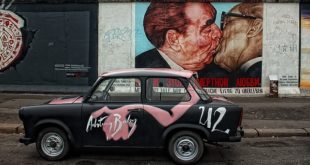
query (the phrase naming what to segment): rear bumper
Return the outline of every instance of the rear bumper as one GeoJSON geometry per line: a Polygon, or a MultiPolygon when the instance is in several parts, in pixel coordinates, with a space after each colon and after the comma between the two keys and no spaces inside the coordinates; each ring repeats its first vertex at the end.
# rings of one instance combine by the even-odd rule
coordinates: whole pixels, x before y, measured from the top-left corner
{"type": "Polygon", "coordinates": [[[244,136],[244,130],[243,132],[242,127],[238,129],[236,135],[237,136],[233,136],[229,137],[229,142],[240,142],[242,137],[244,136]]]}

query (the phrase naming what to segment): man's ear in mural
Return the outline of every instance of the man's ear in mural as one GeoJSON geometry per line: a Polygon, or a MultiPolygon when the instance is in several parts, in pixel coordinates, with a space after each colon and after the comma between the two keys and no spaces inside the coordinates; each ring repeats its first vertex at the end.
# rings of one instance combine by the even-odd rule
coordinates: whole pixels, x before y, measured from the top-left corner
{"type": "Polygon", "coordinates": [[[254,37],[258,35],[262,35],[261,33],[263,29],[263,20],[258,18],[254,20],[253,20],[247,32],[247,37],[254,37]]]}
{"type": "Polygon", "coordinates": [[[178,38],[179,38],[179,33],[177,31],[173,30],[168,30],[168,32],[166,34],[166,39],[165,44],[169,44],[166,46],[170,47],[173,51],[178,52],[181,50],[181,49],[178,38]]]}

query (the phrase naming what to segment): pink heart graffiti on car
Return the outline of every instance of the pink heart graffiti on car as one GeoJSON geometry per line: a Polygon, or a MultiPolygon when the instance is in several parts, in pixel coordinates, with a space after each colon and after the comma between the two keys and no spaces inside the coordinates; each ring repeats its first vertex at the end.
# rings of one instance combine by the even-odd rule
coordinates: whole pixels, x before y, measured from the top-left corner
{"type": "Polygon", "coordinates": [[[112,139],[116,141],[121,139],[126,140],[133,134],[137,127],[137,119],[132,119],[130,115],[128,116],[131,110],[138,109],[142,109],[147,112],[157,120],[162,126],[166,127],[170,125],[184,115],[186,111],[190,109],[191,106],[198,102],[199,97],[190,84],[187,89],[191,96],[191,100],[188,102],[181,102],[173,107],[171,110],[172,114],[160,108],[154,106],[148,105],[136,104],[126,105],[112,110],[107,107],[106,106],[92,113],[88,120],[86,128],[86,132],[92,131],[92,128],[98,128],[102,127],[103,131],[106,135],[107,141],[112,139]],[[103,114],[107,114],[106,116],[102,116],[103,114]]]}

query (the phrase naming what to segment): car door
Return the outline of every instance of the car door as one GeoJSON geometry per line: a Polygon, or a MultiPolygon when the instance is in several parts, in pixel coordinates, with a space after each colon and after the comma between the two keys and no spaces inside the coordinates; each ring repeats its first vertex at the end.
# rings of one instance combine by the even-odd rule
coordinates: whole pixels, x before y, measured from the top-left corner
{"type": "Polygon", "coordinates": [[[82,112],[83,138],[83,146],[139,146],[141,142],[143,130],[142,125],[143,114],[141,100],[141,81],[139,78],[121,77],[115,78],[105,78],[98,82],[89,98],[83,103],[82,112]]]}
{"type": "Polygon", "coordinates": [[[146,95],[143,107],[144,111],[144,115],[145,127],[145,131],[150,138],[145,142],[146,145],[156,147],[162,145],[163,143],[162,139],[163,133],[167,128],[175,124],[197,122],[190,118],[185,115],[192,112],[188,111],[197,105],[194,104],[199,101],[199,97],[192,98],[188,90],[190,87],[192,92],[193,90],[192,86],[186,80],[182,78],[160,77],[151,77],[146,80],[146,95]]]}

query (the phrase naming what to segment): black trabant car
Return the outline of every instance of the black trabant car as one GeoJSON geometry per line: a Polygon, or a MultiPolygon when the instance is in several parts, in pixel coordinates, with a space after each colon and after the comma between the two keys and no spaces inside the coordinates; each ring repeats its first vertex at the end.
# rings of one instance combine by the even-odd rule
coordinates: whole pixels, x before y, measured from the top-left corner
{"type": "Polygon", "coordinates": [[[243,132],[240,128],[242,117],[242,108],[223,98],[210,97],[200,86],[190,71],[178,71],[167,69],[129,69],[105,73],[101,75],[87,95],[79,97],[54,99],[44,105],[24,107],[19,110],[19,117],[23,122],[25,130],[25,136],[20,139],[20,143],[29,144],[35,142],[39,154],[47,160],[59,160],[66,156],[71,148],[88,148],[97,147],[107,148],[111,147],[130,148],[165,148],[176,163],[183,164],[190,164],[195,163],[201,159],[203,155],[205,142],[240,142],[243,132]]]}

